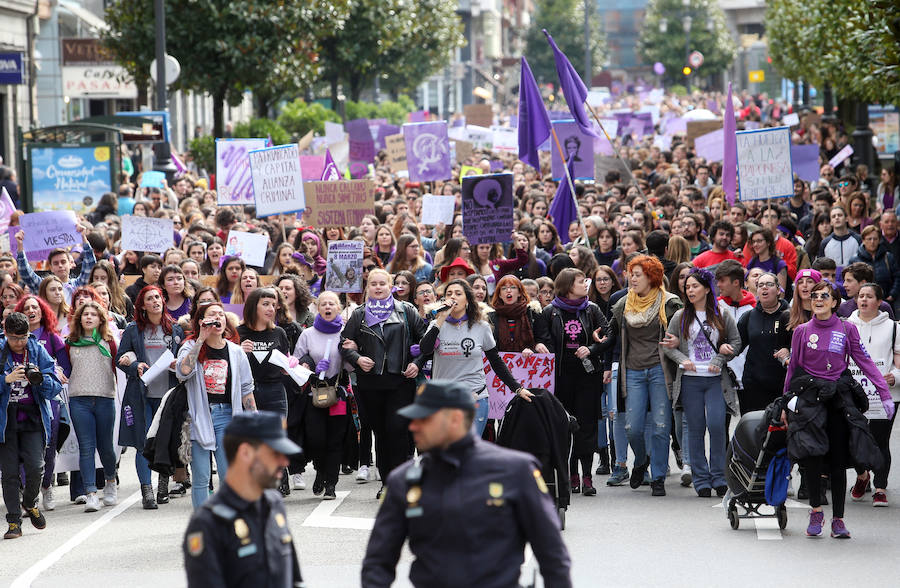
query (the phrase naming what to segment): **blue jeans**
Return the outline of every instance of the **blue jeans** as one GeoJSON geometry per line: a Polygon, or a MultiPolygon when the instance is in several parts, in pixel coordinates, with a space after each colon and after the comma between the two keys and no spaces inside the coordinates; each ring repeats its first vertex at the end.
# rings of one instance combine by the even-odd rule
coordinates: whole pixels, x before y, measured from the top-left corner
{"type": "Polygon", "coordinates": [[[675,434],[682,451],[682,460],[684,464],[690,465],[690,450],[688,441],[689,429],[685,413],[683,409],[674,413],[675,434]]]}
{"type": "Polygon", "coordinates": [[[648,369],[640,370],[626,369],[626,422],[625,427],[629,442],[635,455],[635,465],[641,465],[647,460],[647,447],[645,443],[644,434],[649,410],[652,427],[649,446],[651,461],[651,479],[664,481],[668,468],[670,423],[672,410],[661,364],[648,369]]]}
{"type": "Polygon", "coordinates": [[[116,476],[116,458],[113,440],[113,434],[116,415],[114,398],[87,396],[70,397],[69,406],[72,420],[79,446],[79,469],[84,473],[85,489],[86,493],[97,492],[96,480],[92,474],[95,470],[95,451],[99,454],[106,480],[114,480],[116,476]]]}
{"type": "Polygon", "coordinates": [[[600,399],[600,407],[601,415],[598,421],[598,432],[597,445],[598,449],[602,450],[608,447],[610,439],[614,439],[613,424],[615,418],[609,414],[616,412],[616,389],[614,385],[617,374],[617,369],[612,369],[613,379],[610,384],[604,384],[600,399]],[[607,428],[607,421],[610,423],[607,428]]]}
{"type": "Polygon", "coordinates": [[[472,427],[473,427],[473,431],[479,438],[483,435],[489,415],[489,398],[485,397],[476,401],[475,406],[475,416],[472,427]]]}
{"type": "Polygon", "coordinates": [[[726,409],[720,377],[682,376],[681,383],[681,401],[689,427],[687,438],[691,453],[691,467],[694,490],[726,485],[724,472],[725,466],[725,415],[726,409]],[[709,461],[707,461],[705,442],[707,428],[710,436],[709,461]]]}
{"type": "MultiPolygon", "coordinates": [[[[151,485],[151,470],[148,463],[141,450],[137,450],[136,454],[135,465],[140,485],[151,485]]],[[[144,432],[148,431],[156,411],[159,407],[161,402],[161,398],[146,398],[145,396],[144,401],[145,427],[144,432]]]]}
{"type": "Polygon", "coordinates": [[[223,442],[225,429],[232,419],[232,405],[228,403],[214,403],[209,405],[216,441],[216,447],[214,452],[201,447],[199,443],[192,440],[191,444],[192,456],[191,462],[192,478],[192,502],[195,510],[199,507],[209,498],[209,484],[211,477],[211,469],[210,454],[214,453],[217,466],[218,478],[221,484],[225,477],[227,469],[227,461],[223,442]]]}

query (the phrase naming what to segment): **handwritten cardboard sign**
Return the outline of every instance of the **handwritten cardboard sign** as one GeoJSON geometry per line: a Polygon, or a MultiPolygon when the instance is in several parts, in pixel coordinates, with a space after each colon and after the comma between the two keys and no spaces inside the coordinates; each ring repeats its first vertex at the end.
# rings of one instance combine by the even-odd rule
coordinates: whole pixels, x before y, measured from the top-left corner
{"type": "Polygon", "coordinates": [[[307,220],[315,227],[358,226],[364,215],[374,213],[374,183],[370,180],[344,180],[325,182],[310,182],[306,184],[307,204],[307,220]]]}
{"type": "Polygon", "coordinates": [[[247,139],[216,139],[216,165],[217,205],[239,205],[254,204],[253,188],[248,155],[249,151],[264,148],[268,142],[265,138],[251,138],[247,139]]]}
{"type": "Polygon", "coordinates": [[[244,260],[247,265],[257,267],[263,267],[265,264],[265,259],[269,242],[269,238],[266,234],[256,233],[251,233],[244,231],[235,231],[233,230],[228,233],[225,251],[225,256],[237,256],[244,260]]]}
{"type": "MultiPolygon", "coordinates": [[[[521,353],[509,352],[500,352],[500,356],[511,372],[514,377],[524,388],[545,389],[552,393],[555,393],[555,355],[537,353],[526,359],[521,353]]],[[[514,391],[510,391],[495,373],[485,356],[484,361],[485,378],[489,394],[489,419],[502,419],[508,404],[514,396],[514,391]]]]}
{"type": "Polygon", "coordinates": [[[388,156],[390,166],[393,171],[402,171],[407,170],[407,159],[405,141],[403,134],[400,133],[384,137],[386,151],[388,156]]]}
{"type": "Polygon", "coordinates": [[[83,240],[81,235],[76,229],[76,218],[73,211],[46,211],[22,215],[20,219],[20,224],[24,233],[24,250],[33,261],[46,258],[51,251],[58,248],[69,249],[73,251],[80,251],[83,240]]]}
{"type": "Polygon", "coordinates": [[[174,224],[172,219],[155,218],[127,215],[122,217],[122,249],[128,251],[136,251],[162,253],[174,245],[174,224]]]}
{"type": "Polygon", "coordinates": [[[471,142],[463,140],[450,141],[455,150],[455,159],[457,163],[463,163],[473,154],[473,145],[471,142]]]}
{"type": "Polygon", "coordinates": [[[723,122],[720,118],[716,120],[689,120],[686,124],[686,140],[688,148],[694,149],[694,140],[698,137],[706,134],[721,128],[723,128],[723,122]]]}
{"type": "Polygon", "coordinates": [[[291,144],[256,150],[249,153],[253,189],[257,217],[261,218],[266,216],[299,212],[306,207],[302,172],[300,164],[299,147],[295,144],[291,144]]]}
{"type": "Polygon", "coordinates": [[[779,127],[750,131],[736,132],[737,148],[737,163],[740,200],[751,200],[786,197],[793,195],[793,177],[791,161],[790,127],[779,127]]]}
{"type": "Polygon", "coordinates": [[[471,125],[488,128],[493,124],[493,110],[491,104],[469,104],[464,106],[464,114],[467,125],[471,125]]]}

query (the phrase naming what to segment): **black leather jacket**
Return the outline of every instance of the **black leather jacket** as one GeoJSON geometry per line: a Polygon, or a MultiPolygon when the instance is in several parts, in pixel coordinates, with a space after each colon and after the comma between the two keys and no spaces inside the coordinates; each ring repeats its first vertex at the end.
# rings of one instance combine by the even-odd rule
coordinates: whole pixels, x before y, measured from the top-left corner
{"type": "Polygon", "coordinates": [[[422,355],[413,359],[409,346],[419,343],[426,330],[426,325],[413,305],[406,302],[396,301],[394,311],[388,319],[373,328],[366,324],[364,304],[355,309],[347,322],[341,335],[341,354],[343,358],[357,368],[357,374],[371,376],[392,374],[401,375],[409,364],[414,361],[421,368],[427,358],[422,355]],[[374,362],[374,367],[368,372],[362,372],[357,366],[357,361],[361,356],[370,357],[374,362]],[[357,350],[343,348],[343,342],[348,339],[356,342],[357,350]]]}

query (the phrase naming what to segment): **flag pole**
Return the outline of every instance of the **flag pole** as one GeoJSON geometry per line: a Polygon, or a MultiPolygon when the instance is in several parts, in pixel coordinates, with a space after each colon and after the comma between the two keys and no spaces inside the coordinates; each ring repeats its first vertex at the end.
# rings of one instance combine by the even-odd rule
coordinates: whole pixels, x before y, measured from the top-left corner
{"type": "Polygon", "coordinates": [[[556,132],[551,123],[551,132],[560,155],[561,160],[563,161],[566,177],[572,198],[575,204],[575,208],[576,214],[583,232],[583,237],[589,245],[589,241],[586,232],[586,227],[578,206],[577,198],[572,179],[568,167],[568,163],[566,160],[565,154],[562,149],[556,132]]]}
{"type": "Polygon", "coordinates": [[[612,139],[609,136],[595,111],[589,103],[585,102],[593,117],[600,127],[601,130],[613,149],[617,157],[622,163],[626,170],[632,183],[638,190],[641,195],[645,198],[647,197],[634,177],[630,167],[624,160],[621,155],[619,150],[612,139]]]}

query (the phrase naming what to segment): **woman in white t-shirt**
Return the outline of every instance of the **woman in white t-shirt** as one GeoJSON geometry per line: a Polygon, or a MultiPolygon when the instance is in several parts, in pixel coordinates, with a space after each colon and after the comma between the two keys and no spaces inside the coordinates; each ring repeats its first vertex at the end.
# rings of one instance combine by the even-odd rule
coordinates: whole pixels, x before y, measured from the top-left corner
{"type": "Polygon", "coordinates": [[[673,406],[682,406],[687,420],[693,486],[699,497],[711,497],[713,487],[720,498],[726,494],[725,465],[726,432],[725,421],[726,409],[735,415],[739,415],[737,396],[726,370],[726,363],[740,351],[740,338],[735,321],[729,312],[720,312],[714,289],[715,278],[711,272],[695,267],[685,282],[686,306],[675,313],[668,325],[666,339],[663,348],[667,357],[679,365],[673,387],[672,396],[673,406]],[[708,458],[704,440],[708,430],[710,439],[708,458]]]}
{"type": "Polygon", "coordinates": [[[507,387],[522,396],[530,397],[531,393],[520,386],[500,357],[490,324],[484,320],[480,307],[468,282],[461,279],[454,279],[445,286],[443,305],[450,308],[438,313],[426,332],[420,344],[421,353],[427,356],[433,353],[432,377],[436,379],[451,380],[464,384],[470,388],[476,400],[476,412],[473,427],[478,437],[483,434],[487,421],[489,410],[488,394],[483,366],[483,356],[487,357],[494,371],[507,387]]]}

